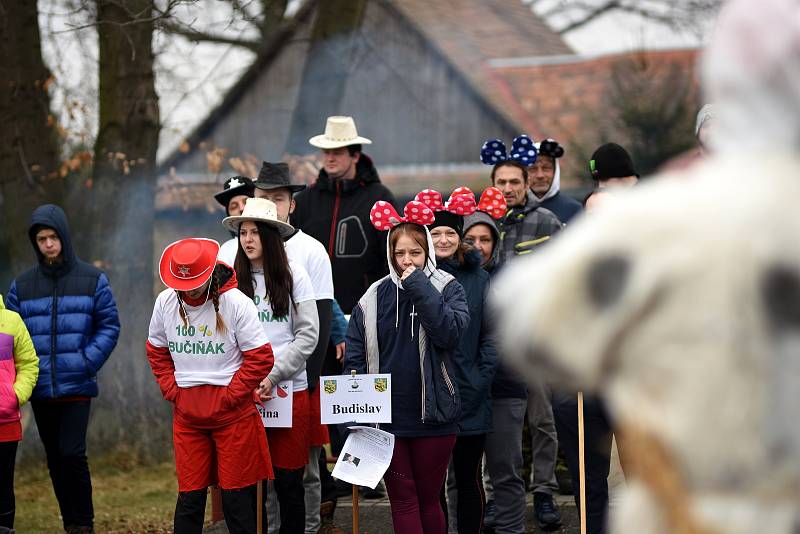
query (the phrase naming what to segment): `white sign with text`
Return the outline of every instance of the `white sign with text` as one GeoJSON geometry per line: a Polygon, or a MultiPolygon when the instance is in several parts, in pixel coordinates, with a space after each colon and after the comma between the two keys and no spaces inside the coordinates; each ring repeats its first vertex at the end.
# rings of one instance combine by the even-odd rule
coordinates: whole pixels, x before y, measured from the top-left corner
{"type": "Polygon", "coordinates": [[[280,381],[277,386],[272,389],[272,399],[255,405],[256,406],[262,419],[264,427],[279,428],[287,428],[292,426],[293,395],[292,380],[280,381]]]}
{"type": "Polygon", "coordinates": [[[321,423],[326,424],[332,424],[356,422],[361,423],[391,423],[391,374],[365,374],[361,375],[320,376],[320,395],[321,423]]]}

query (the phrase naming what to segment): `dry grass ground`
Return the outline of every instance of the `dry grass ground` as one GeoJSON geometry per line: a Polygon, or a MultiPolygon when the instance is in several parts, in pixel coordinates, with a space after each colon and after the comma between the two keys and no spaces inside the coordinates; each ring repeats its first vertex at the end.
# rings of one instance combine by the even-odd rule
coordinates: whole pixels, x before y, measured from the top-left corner
{"type": "MultiPolygon", "coordinates": [[[[96,532],[101,533],[167,533],[172,531],[172,520],[177,493],[177,484],[172,461],[150,466],[140,466],[127,455],[119,454],[100,459],[89,458],[92,477],[96,532]]],[[[15,479],[16,503],[17,509],[15,527],[19,533],[54,534],[63,532],[59,511],[47,470],[43,464],[18,468],[15,479]]],[[[210,497],[205,518],[210,519],[210,497]]]]}

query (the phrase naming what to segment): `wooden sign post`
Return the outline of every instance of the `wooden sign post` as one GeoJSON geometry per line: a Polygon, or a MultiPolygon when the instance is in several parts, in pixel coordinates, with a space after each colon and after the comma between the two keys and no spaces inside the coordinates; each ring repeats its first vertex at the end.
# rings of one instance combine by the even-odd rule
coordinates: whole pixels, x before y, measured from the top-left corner
{"type": "Polygon", "coordinates": [[[578,430],[579,462],[580,506],[580,530],[581,534],[586,534],[587,519],[586,516],[586,490],[585,485],[586,481],[585,468],[585,446],[584,423],[584,410],[583,393],[578,391],[578,430]]]}

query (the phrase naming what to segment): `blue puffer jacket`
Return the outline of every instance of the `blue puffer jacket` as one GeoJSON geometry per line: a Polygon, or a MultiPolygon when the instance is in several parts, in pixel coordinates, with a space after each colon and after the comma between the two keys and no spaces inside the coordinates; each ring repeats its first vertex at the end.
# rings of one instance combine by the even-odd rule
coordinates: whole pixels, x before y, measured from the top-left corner
{"type": "Polygon", "coordinates": [[[466,330],[461,334],[459,348],[454,361],[455,376],[461,396],[462,410],[462,418],[459,422],[459,435],[472,435],[488,433],[492,430],[491,387],[498,363],[498,357],[490,330],[487,311],[484,302],[489,284],[489,274],[480,266],[482,258],[477,250],[471,249],[464,254],[464,260],[461,264],[455,259],[439,260],[436,266],[456,277],[464,289],[469,308],[470,320],[466,330]]]}
{"type": "Polygon", "coordinates": [[[53,205],[42,205],[32,213],[29,234],[39,264],[21,275],[13,281],[7,296],[7,308],[20,314],[31,336],[39,361],[39,378],[31,398],[35,401],[67,397],[94,397],[98,395],[96,375],[109,356],[117,343],[120,327],[116,305],[106,276],[98,269],[77,259],[72,246],[66,216],[60,207],[53,205]],[[47,264],[36,243],[35,234],[44,227],[55,229],[61,241],[63,262],[47,264]]]}

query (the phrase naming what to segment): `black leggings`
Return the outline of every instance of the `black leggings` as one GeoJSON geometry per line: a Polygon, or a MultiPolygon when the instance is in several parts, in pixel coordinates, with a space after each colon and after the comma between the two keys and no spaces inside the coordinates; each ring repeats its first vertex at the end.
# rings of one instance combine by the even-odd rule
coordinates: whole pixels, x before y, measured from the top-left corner
{"type": "MultiPolygon", "coordinates": [[[[231,534],[253,534],[256,530],[256,485],[221,491],[222,503],[226,526],[231,534]]],[[[204,515],[207,497],[207,488],[196,490],[179,493],[176,505],[174,519],[174,534],[201,534],[203,531],[204,515]]]]}
{"type": "MultiPolygon", "coordinates": [[[[452,453],[453,468],[455,476],[457,495],[457,525],[459,534],[479,534],[482,530],[485,505],[485,495],[483,489],[481,467],[481,460],[483,455],[486,436],[484,433],[478,435],[458,436],[452,453]]],[[[447,519],[447,508],[445,496],[446,490],[446,482],[442,488],[441,497],[442,505],[447,519]]]]}
{"type": "Polygon", "coordinates": [[[15,461],[16,453],[19,441],[11,441],[9,442],[0,442],[0,527],[13,528],[15,513],[14,479],[15,461]]]}

